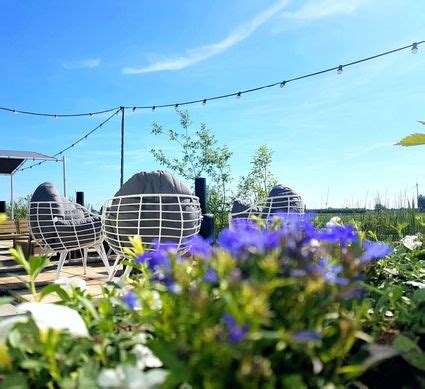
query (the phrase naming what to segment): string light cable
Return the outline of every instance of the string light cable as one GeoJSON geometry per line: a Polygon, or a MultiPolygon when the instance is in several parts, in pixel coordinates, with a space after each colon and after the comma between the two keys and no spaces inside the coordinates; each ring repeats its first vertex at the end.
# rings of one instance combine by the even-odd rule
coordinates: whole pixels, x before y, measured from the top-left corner
{"type": "Polygon", "coordinates": [[[298,76],[284,80],[244,90],[211,97],[174,103],[136,106],[123,106],[97,111],[81,113],[63,114],[45,113],[21,110],[0,106],[0,110],[21,114],[40,116],[59,118],[93,116],[116,111],[122,109],[132,109],[132,111],[139,109],[147,110],[148,109],[154,111],[159,108],[163,108],[184,106],[201,103],[205,106],[208,101],[211,101],[233,97],[240,98],[244,94],[255,92],[265,89],[274,87],[279,85],[282,88],[289,83],[335,71],[339,74],[343,74],[343,69],[352,66],[405,50],[410,49],[413,54],[418,53],[418,46],[424,44],[425,40],[422,40],[408,45],[384,52],[371,56],[343,64],[318,71],[298,76]]]}
{"type": "Polygon", "coordinates": [[[242,94],[250,93],[277,86],[279,85],[282,88],[289,83],[316,76],[335,71],[336,70],[338,74],[342,74],[344,68],[352,66],[405,50],[410,49],[413,54],[416,54],[418,50],[418,46],[425,43],[425,39],[411,44],[364,58],[343,64],[322,70],[298,76],[284,80],[236,92],[200,99],[175,103],[164,104],[160,105],[124,107],[124,109],[131,109],[134,111],[137,109],[150,109],[154,112],[156,108],[163,108],[176,107],[201,103],[206,106],[207,101],[211,101],[221,99],[232,97],[240,98],[242,94]]]}
{"type": "MultiPolygon", "coordinates": [[[[123,110],[120,106],[115,112],[102,122],[94,128],[81,137],[73,143],[60,151],[53,155],[54,158],[58,157],[64,153],[68,150],[72,148],[82,141],[86,139],[96,131],[100,129],[101,128],[115,116],[120,112],[123,110]]],[[[43,161],[36,163],[26,167],[19,169],[21,171],[27,170],[46,162],[47,161],[43,161]]]]}

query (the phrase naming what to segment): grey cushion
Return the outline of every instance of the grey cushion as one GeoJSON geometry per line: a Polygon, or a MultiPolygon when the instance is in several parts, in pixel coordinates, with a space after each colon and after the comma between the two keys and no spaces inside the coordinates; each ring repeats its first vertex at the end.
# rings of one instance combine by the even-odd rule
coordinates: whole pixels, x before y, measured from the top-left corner
{"type": "Polygon", "coordinates": [[[84,246],[100,239],[101,231],[101,220],[99,216],[93,216],[84,218],[71,220],[59,220],[55,222],[55,226],[61,239],[55,242],[55,247],[58,249],[69,249],[72,247],[78,248],[80,246],[84,246]],[[76,235],[79,237],[77,242],[76,235]]]}
{"type": "Polygon", "coordinates": [[[165,194],[169,193],[174,194],[183,194],[192,195],[190,189],[170,173],[162,170],[147,172],[141,172],[134,175],[126,182],[114,196],[121,196],[135,194],[165,194]]]}
{"type": "Polygon", "coordinates": [[[32,232],[35,238],[45,241],[51,248],[58,251],[63,250],[72,250],[100,239],[101,229],[101,222],[99,217],[87,217],[81,209],[67,199],[60,196],[59,192],[53,184],[47,182],[38,186],[31,199],[31,203],[29,215],[29,220],[32,232]]]}
{"type": "MultiPolygon", "coordinates": [[[[64,215],[63,199],[60,194],[57,188],[51,183],[46,182],[39,185],[33,194],[31,198],[31,202],[52,202],[57,204],[52,206],[52,211],[53,215],[59,217],[63,217],[64,215]]],[[[42,208],[50,209],[47,204],[42,208]]],[[[45,214],[45,211],[41,212],[45,214]]]]}
{"type": "Polygon", "coordinates": [[[117,220],[120,227],[119,232],[120,237],[113,238],[127,243],[129,236],[139,235],[143,236],[143,243],[150,246],[160,233],[164,237],[161,242],[179,242],[181,228],[185,229],[183,236],[187,236],[192,234],[197,225],[196,220],[198,216],[198,207],[189,199],[183,199],[181,210],[178,204],[179,198],[172,194],[192,195],[190,189],[170,173],[161,170],[159,171],[137,173],[122,186],[115,196],[137,195],[148,194],[171,194],[171,197],[162,198],[160,205],[158,197],[143,197],[142,207],[136,198],[126,198],[119,200],[113,200],[105,221],[105,229],[108,234],[118,235],[116,224],[117,220]],[[163,223],[158,222],[161,216],[163,223]],[[162,213],[158,212],[161,207],[162,213]],[[119,214],[115,213],[119,210],[119,214]]]}
{"type": "Polygon", "coordinates": [[[253,206],[251,212],[244,212],[251,208],[251,204],[250,204],[245,201],[240,199],[236,199],[233,203],[231,211],[232,214],[236,213],[240,213],[234,217],[239,218],[244,218],[242,219],[248,218],[251,214],[252,216],[260,214],[261,210],[259,207],[253,206]]]}
{"type": "Polygon", "coordinates": [[[288,187],[278,184],[273,187],[267,197],[271,198],[283,196],[292,196],[285,199],[279,199],[272,203],[269,199],[266,204],[265,209],[267,209],[271,206],[270,214],[279,213],[279,212],[288,213],[303,213],[303,205],[301,197],[292,189],[288,187]]]}

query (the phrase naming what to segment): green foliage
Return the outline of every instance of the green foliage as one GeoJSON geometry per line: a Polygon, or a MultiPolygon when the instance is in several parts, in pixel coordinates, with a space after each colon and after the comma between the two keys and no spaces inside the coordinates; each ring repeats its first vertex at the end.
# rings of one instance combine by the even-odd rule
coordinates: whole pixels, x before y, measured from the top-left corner
{"type": "MultiPolygon", "coordinates": [[[[27,216],[29,203],[31,199],[31,195],[28,195],[23,197],[19,197],[15,200],[14,207],[14,218],[17,219],[25,219],[27,216]]],[[[9,203],[8,202],[6,211],[10,218],[11,216],[11,204],[9,203]]]]}
{"type": "Polygon", "coordinates": [[[399,368],[392,363],[384,364],[379,370],[383,372],[394,386],[417,387],[421,387],[425,381],[425,345],[423,341],[425,333],[425,255],[424,242],[422,237],[422,245],[416,249],[410,250],[401,244],[396,246],[394,254],[383,259],[370,268],[366,276],[366,286],[369,292],[368,299],[370,306],[368,321],[365,326],[366,331],[372,335],[381,343],[391,344],[406,362],[406,366],[399,368]]]}
{"type": "Polygon", "coordinates": [[[251,159],[251,169],[246,176],[241,177],[238,184],[236,197],[242,199],[248,203],[253,204],[262,199],[268,196],[269,193],[273,186],[276,185],[277,181],[271,170],[272,156],[273,150],[267,147],[268,146],[260,145],[251,159]]]}
{"type": "Polygon", "coordinates": [[[194,132],[189,130],[192,123],[188,111],[176,110],[180,120],[181,130],[175,130],[171,129],[166,132],[159,124],[154,123],[152,129],[152,133],[156,135],[164,135],[180,149],[178,157],[170,157],[166,156],[162,149],[152,149],[151,152],[156,160],[162,165],[189,181],[193,182],[196,177],[207,177],[209,197],[208,202],[209,212],[213,213],[216,217],[217,229],[220,230],[227,224],[227,215],[229,207],[230,197],[230,190],[229,186],[231,179],[229,160],[232,154],[226,145],[222,146],[218,146],[216,138],[203,122],[200,128],[194,132]]]}
{"type": "Polygon", "coordinates": [[[147,375],[143,372],[143,368],[149,368],[153,357],[150,351],[143,345],[148,337],[148,326],[140,321],[136,321],[121,297],[124,291],[116,284],[103,288],[103,295],[95,302],[87,292],[79,287],[65,288],[58,284],[48,285],[37,294],[33,285],[37,275],[47,266],[48,260],[43,257],[32,257],[27,260],[20,249],[11,251],[16,262],[23,266],[30,280],[27,286],[32,293],[35,304],[42,304],[45,297],[54,294],[59,300],[57,304],[65,307],[81,317],[88,330],[88,335],[76,338],[71,331],[60,330],[57,325],[67,325],[72,329],[73,323],[60,323],[61,319],[56,317],[39,317],[34,313],[31,317],[25,316],[0,321],[0,388],[54,388],[58,387],[79,388],[110,387],[135,387],[142,382],[151,382],[156,388],[166,377],[156,372],[160,369],[151,369],[147,375]],[[116,372],[120,360],[126,362],[116,372]],[[100,386],[102,374],[107,377],[100,386]],[[121,384],[113,384],[122,378],[121,384]]]}
{"type": "MultiPolygon", "coordinates": [[[[425,297],[425,250],[423,244],[411,250],[401,244],[395,246],[395,253],[375,263],[361,265],[357,260],[362,253],[361,242],[354,242],[345,248],[329,243],[320,243],[320,252],[313,241],[309,250],[294,254],[286,243],[282,245],[283,251],[256,252],[254,235],[253,246],[242,259],[219,247],[207,258],[195,256],[182,260],[169,251],[166,258],[172,266],[166,277],[172,278],[177,287],[170,289],[147,265],[128,261],[135,269],[125,287],[109,282],[102,290],[102,295],[94,299],[80,286],[49,285],[37,292],[34,280],[49,263],[45,257],[25,257],[20,249],[11,251],[15,260],[28,274],[28,287],[38,304],[45,304],[42,300],[53,295],[58,299],[57,304],[79,314],[87,329],[88,335],[76,337],[71,330],[41,327],[35,315],[21,317],[15,322],[0,321],[0,388],[18,387],[25,388],[50,387],[83,388],[115,386],[124,388],[144,384],[148,387],[178,387],[183,384],[210,388],[233,387],[283,387],[287,388],[369,386],[371,377],[363,374],[368,370],[380,377],[387,375],[395,386],[420,387],[425,381],[424,371],[425,297]],[[340,275],[350,279],[350,284],[330,283],[315,272],[295,276],[289,271],[305,261],[311,261],[315,252],[330,258],[332,265],[343,267],[340,275]],[[229,329],[222,317],[231,313],[239,327],[245,331],[243,341],[234,342],[229,339],[229,329]],[[296,340],[296,332],[305,330],[322,335],[302,342],[296,340]],[[356,291],[362,286],[367,293],[361,298],[347,298],[348,294],[356,291]],[[138,299],[133,310],[123,297],[133,293],[138,299]],[[216,269],[216,281],[206,281],[206,273],[211,268],[216,269]],[[157,355],[167,370],[159,368],[157,355]],[[400,371],[394,368],[404,362],[400,371]]],[[[141,239],[130,239],[134,248],[130,253],[133,260],[144,253],[141,239]]],[[[360,234],[361,238],[378,239],[373,230],[360,234]]],[[[400,225],[395,233],[397,237],[411,228],[400,225]]],[[[2,298],[0,304],[10,301],[2,298]]]]}

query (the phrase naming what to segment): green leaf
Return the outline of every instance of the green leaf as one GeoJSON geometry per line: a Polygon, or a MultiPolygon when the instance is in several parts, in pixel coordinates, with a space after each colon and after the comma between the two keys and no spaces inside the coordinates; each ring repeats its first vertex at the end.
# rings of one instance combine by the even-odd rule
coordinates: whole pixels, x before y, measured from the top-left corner
{"type": "Polygon", "coordinates": [[[425,303],[425,288],[423,288],[416,291],[413,296],[413,301],[418,305],[422,303],[425,303]]]}
{"type": "Polygon", "coordinates": [[[393,342],[393,346],[400,352],[402,356],[408,363],[417,368],[421,370],[425,371],[425,354],[415,342],[403,335],[399,335],[393,342]]]}
{"type": "Polygon", "coordinates": [[[293,389],[307,389],[307,387],[303,381],[303,379],[302,375],[295,374],[291,374],[291,375],[284,376],[282,380],[283,386],[284,388],[293,389]]]}
{"type": "Polygon", "coordinates": [[[39,257],[35,256],[31,256],[29,260],[29,274],[34,280],[42,270],[48,266],[49,262],[49,261],[48,257],[44,256],[39,257]]]}
{"type": "Polygon", "coordinates": [[[10,374],[7,374],[1,382],[0,380],[0,389],[23,389],[28,388],[28,386],[25,375],[21,373],[14,373],[10,374]]]}
{"type": "Polygon", "coordinates": [[[63,300],[61,301],[68,301],[69,297],[66,291],[59,286],[61,285],[56,284],[52,284],[43,288],[40,293],[41,298],[42,298],[50,294],[55,293],[63,300]]]}
{"type": "Polygon", "coordinates": [[[406,146],[410,146],[425,145],[425,134],[421,133],[415,133],[404,138],[399,142],[395,145],[406,146]]]}
{"type": "Polygon", "coordinates": [[[99,320],[99,315],[91,301],[84,297],[79,295],[76,296],[79,301],[90,313],[92,315],[94,319],[99,320]]]}
{"type": "Polygon", "coordinates": [[[93,388],[97,387],[97,378],[99,373],[99,369],[98,366],[93,363],[87,363],[87,364],[81,367],[78,371],[79,375],[78,376],[78,387],[81,388],[93,388]]]}
{"type": "Polygon", "coordinates": [[[4,297],[0,297],[0,305],[2,305],[10,303],[15,300],[11,297],[3,296],[4,297]]]}
{"type": "Polygon", "coordinates": [[[9,251],[13,257],[15,261],[16,262],[22,266],[29,275],[30,270],[30,266],[27,260],[26,259],[21,247],[19,245],[16,249],[11,248],[9,251]]]}

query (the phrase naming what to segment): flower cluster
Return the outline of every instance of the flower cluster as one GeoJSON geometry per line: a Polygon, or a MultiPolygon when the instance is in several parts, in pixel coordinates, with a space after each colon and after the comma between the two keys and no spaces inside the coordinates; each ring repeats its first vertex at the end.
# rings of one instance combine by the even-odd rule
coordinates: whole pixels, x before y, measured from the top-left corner
{"type": "Polygon", "coordinates": [[[359,281],[363,271],[378,259],[391,254],[392,249],[383,243],[364,240],[354,227],[342,225],[338,219],[333,219],[323,228],[316,228],[312,216],[275,215],[273,219],[253,221],[238,220],[220,234],[216,246],[198,236],[186,241],[187,253],[181,257],[172,246],[158,244],[155,251],[148,251],[136,257],[135,262],[141,266],[143,281],[122,298],[131,309],[138,303],[141,308],[151,304],[152,296],[146,290],[146,285],[151,286],[160,299],[159,309],[142,310],[140,314],[155,334],[155,341],[148,344],[170,372],[173,382],[188,382],[197,386],[209,386],[209,377],[223,377],[220,386],[240,386],[248,380],[271,383],[277,377],[301,373],[303,386],[318,387],[328,380],[339,380],[336,366],[340,366],[356,339],[367,311],[358,301],[364,291],[359,281]],[[184,373],[189,375],[182,378],[181,365],[173,365],[172,360],[185,360],[191,368],[184,373]],[[305,366],[306,370],[300,373],[299,366],[305,366]],[[327,377],[318,375],[322,370],[327,377]]]}

